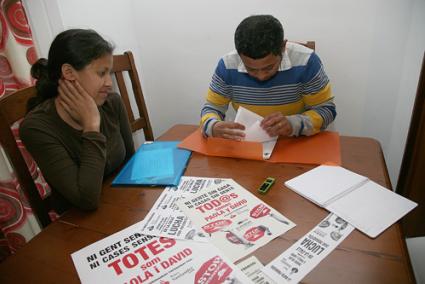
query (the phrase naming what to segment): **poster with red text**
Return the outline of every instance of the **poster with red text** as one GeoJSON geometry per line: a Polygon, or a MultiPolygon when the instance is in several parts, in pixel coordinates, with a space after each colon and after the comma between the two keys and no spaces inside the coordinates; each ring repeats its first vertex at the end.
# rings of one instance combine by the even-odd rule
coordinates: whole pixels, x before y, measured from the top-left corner
{"type": "Polygon", "coordinates": [[[204,233],[210,236],[210,241],[217,247],[233,262],[249,254],[295,226],[295,224],[270,206],[263,202],[233,180],[228,179],[219,184],[210,186],[194,195],[186,196],[176,202],[179,207],[191,220],[197,227],[202,229],[204,233]]]}
{"type": "Polygon", "coordinates": [[[204,242],[208,241],[207,237],[199,230],[193,226],[191,221],[184,213],[180,211],[176,203],[183,196],[196,194],[196,193],[213,184],[218,184],[224,181],[225,179],[200,177],[182,176],[179,185],[176,187],[166,187],[142,222],[142,229],[144,234],[177,239],[200,241],[204,242]]]}
{"type": "Polygon", "coordinates": [[[141,233],[140,224],[137,223],[108,237],[90,245],[72,254],[71,256],[82,283],[126,283],[130,284],[147,283],[158,283],[162,284],[179,283],[188,284],[192,283],[203,284],[234,283],[234,284],[251,283],[245,275],[213,246],[209,243],[179,240],[145,235],[141,233]]]}

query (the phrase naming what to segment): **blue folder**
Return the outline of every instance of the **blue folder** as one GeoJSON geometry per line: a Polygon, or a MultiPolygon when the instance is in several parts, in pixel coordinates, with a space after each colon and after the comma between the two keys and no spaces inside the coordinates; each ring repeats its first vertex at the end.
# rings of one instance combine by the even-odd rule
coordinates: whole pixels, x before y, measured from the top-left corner
{"type": "Polygon", "coordinates": [[[161,186],[177,186],[186,167],[192,151],[176,148],[180,141],[157,141],[141,145],[140,147],[115,178],[112,183],[113,186],[136,186],[140,185],[161,186]]]}

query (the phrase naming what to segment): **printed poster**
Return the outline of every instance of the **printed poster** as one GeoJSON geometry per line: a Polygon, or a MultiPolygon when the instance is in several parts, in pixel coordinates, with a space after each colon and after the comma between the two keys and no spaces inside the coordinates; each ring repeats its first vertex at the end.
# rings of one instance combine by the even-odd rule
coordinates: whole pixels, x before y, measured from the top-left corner
{"type": "Polygon", "coordinates": [[[147,215],[141,223],[143,234],[166,237],[178,239],[200,241],[205,242],[208,240],[205,234],[201,231],[194,227],[191,221],[178,207],[175,202],[185,195],[189,195],[194,194],[203,189],[211,185],[218,184],[224,181],[223,179],[213,178],[197,177],[183,176],[180,181],[179,185],[176,187],[166,187],[153,206],[147,215]]]}
{"type": "Polygon", "coordinates": [[[187,284],[192,283],[201,284],[232,283],[236,284],[251,283],[249,279],[235,266],[218,251],[215,247],[208,243],[178,240],[141,234],[140,224],[137,223],[108,237],[90,245],[72,254],[72,259],[82,283],[120,283],[137,284],[158,283],[163,284],[178,283],[187,284]]]}
{"type": "Polygon", "coordinates": [[[330,253],[353,231],[354,227],[341,218],[331,213],[313,229],[275,259],[263,268],[263,272],[278,283],[298,283],[326,257],[330,253]]]}
{"type": "Polygon", "coordinates": [[[252,256],[248,258],[237,264],[237,267],[255,284],[278,284],[272,280],[263,273],[262,270],[264,266],[262,264],[255,256],[252,256]]]}
{"type": "Polygon", "coordinates": [[[233,262],[247,255],[295,226],[295,224],[277,211],[253,195],[233,180],[229,179],[217,185],[212,185],[198,193],[193,195],[188,195],[176,202],[180,209],[191,219],[194,224],[210,237],[210,241],[218,248],[233,262]]]}

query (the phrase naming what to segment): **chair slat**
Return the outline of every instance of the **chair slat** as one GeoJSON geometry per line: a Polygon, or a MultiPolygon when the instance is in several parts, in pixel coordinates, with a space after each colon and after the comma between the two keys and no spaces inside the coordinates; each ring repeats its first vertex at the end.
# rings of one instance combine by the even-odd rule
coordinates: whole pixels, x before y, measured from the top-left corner
{"type": "Polygon", "coordinates": [[[129,98],[129,96],[125,82],[122,72],[116,72],[115,75],[119,91],[123,101],[128,114],[128,117],[131,125],[135,120],[134,115],[132,110],[131,105],[129,98]]]}
{"type": "Polygon", "coordinates": [[[138,130],[143,129],[144,135],[146,141],[153,141],[154,139],[153,132],[149,118],[138,73],[134,62],[134,58],[131,52],[128,51],[121,55],[114,55],[114,58],[112,71],[115,75],[120,93],[127,111],[133,132],[138,130]],[[128,88],[125,83],[123,72],[128,72],[131,83],[131,88],[132,88],[140,119],[136,117],[131,107],[128,88]]]}

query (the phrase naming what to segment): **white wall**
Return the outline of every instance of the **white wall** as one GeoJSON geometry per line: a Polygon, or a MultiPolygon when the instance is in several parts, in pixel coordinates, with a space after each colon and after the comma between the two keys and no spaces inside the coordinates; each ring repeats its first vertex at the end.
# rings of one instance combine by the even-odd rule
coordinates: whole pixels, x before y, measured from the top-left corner
{"type": "Polygon", "coordinates": [[[25,0],[21,3],[23,3],[32,31],[33,36],[35,40],[35,46],[39,57],[43,57],[47,58],[49,46],[54,36],[63,30],[62,14],[60,12],[57,1],[41,0],[36,1],[34,0],[25,0]]]}
{"type": "MultiPolygon", "coordinates": [[[[403,156],[405,144],[409,128],[411,115],[418,83],[421,66],[421,62],[424,55],[425,48],[425,38],[424,34],[425,22],[425,1],[421,0],[415,0],[412,4],[412,13],[410,18],[405,50],[399,76],[400,81],[396,99],[391,131],[385,154],[386,154],[389,173],[392,178],[394,188],[396,185],[396,177],[398,177],[400,166],[403,156]]],[[[425,282],[425,270],[423,270],[423,278],[425,282]]],[[[425,243],[424,237],[423,243],[425,243]]]]}
{"type": "MultiPolygon", "coordinates": [[[[122,0],[118,1],[96,0],[43,0],[54,4],[45,13],[59,15],[62,28],[80,27],[93,28],[116,43],[118,53],[129,49],[134,52],[146,100],[156,137],[175,123],[198,123],[200,111],[212,73],[220,56],[233,49],[233,33],[238,23],[250,14],[271,13],[281,20],[285,29],[285,37],[291,40],[315,40],[318,53],[331,80],[336,98],[338,115],[335,124],[337,130],[344,135],[374,137],[381,142],[394,187],[395,186],[402,156],[414,98],[420,66],[425,46],[425,34],[422,30],[424,26],[425,6],[423,0],[377,0],[373,1],[303,0],[298,1],[280,0],[263,1],[259,0],[188,0],[172,1],[122,0]]],[[[35,8],[40,0],[24,0],[35,35],[43,33],[42,24],[49,24],[35,8]]]]}

